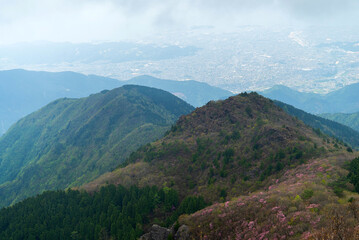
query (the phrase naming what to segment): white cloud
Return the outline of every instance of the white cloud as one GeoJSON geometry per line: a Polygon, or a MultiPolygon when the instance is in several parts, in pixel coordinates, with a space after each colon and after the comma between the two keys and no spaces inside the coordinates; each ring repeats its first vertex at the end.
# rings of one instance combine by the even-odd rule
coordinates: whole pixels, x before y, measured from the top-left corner
{"type": "Polygon", "coordinates": [[[195,25],[216,25],[220,27],[230,27],[243,24],[295,24],[299,23],[312,24],[356,24],[355,19],[359,12],[359,5],[356,0],[179,0],[64,0],[0,0],[0,43],[26,41],[44,40],[57,41],[78,41],[115,40],[138,37],[154,34],[158,31],[168,28],[182,29],[195,25]]]}

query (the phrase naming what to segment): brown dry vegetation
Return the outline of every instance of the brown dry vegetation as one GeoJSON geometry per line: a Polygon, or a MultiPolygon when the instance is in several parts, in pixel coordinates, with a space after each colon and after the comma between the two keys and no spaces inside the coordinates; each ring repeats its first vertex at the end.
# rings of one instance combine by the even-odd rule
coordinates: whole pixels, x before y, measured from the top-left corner
{"type": "Polygon", "coordinates": [[[182,116],[169,133],[162,139],[141,148],[130,156],[125,166],[103,176],[93,182],[82,187],[89,191],[93,191],[104,185],[114,183],[128,186],[135,184],[140,186],[153,185],[172,187],[178,191],[182,197],[189,195],[202,195],[208,201],[217,203],[190,216],[182,216],[179,222],[190,226],[192,239],[354,239],[357,233],[358,209],[357,194],[350,192],[354,187],[348,183],[344,191],[335,192],[333,184],[347,175],[347,171],[341,167],[359,154],[349,153],[344,145],[308,127],[298,120],[288,115],[269,100],[254,93],[237,95],[224,101],[211,102],[186,116],[182,116]]]}
{"type": "Polygon", "coordinates": [[[162,139],[141,148],[130,156],[127,166],[115,170],[84,186],[87,190],[92,191],[109,183],[128,185],[136,184],[140,186],[149,185],[155,185],[172,187],[179,191],[182,196],[193,194],[200,194],[210,201],[226,200],[231,197],[249,193],[268,185],[271,178],[276,178],[282,175],[284,171],[304,163],[308,160],[330,151],[334,152],[344,148],[344,146],[336,144],[333,140],[318,134],[298,120],[288,115],[271,101],[254,93],[249,94],[242,94],[223,101],[211,102],[188,115],[182,116],[169,133],[162,139]],[[335,149],[334,144],[340,146],[335,149]]]}

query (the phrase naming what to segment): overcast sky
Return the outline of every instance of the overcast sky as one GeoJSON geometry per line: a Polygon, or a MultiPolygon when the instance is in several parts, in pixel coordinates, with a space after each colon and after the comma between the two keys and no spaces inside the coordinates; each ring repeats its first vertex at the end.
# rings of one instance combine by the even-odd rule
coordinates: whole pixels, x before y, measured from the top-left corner
{"type": "Polygon", "coordinates": [[[297,25],[312,25],[327,24],[350,25],[357,24],[359,17],[359,0],[353,0],[10,0],[0,0],[0,43],[9,43],[44,40],[51,41],[87,42],[92,41],[114,41],[126,39],[140,39],[166,29],[179,30],[186,30],[192,26],[203,25],[212,25],[219,29],[225,28],[229,29],[239,25],[276,25],[280,24],[297,25]]]}

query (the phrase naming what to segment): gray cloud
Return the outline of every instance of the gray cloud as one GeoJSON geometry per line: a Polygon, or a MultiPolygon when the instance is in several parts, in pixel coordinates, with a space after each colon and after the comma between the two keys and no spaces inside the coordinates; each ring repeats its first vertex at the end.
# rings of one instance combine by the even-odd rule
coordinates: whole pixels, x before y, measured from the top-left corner
{"type": "Polygon", "coordinates": [[[224,27],[230,28],[237,25],[258,24],[266,24],[270,25],[281,24],[355,24],[359,13],[359,4],[357,0],[179,0],[50,0],[0,0],[0,42],[12,42],[42,40],[61,41],[81,41],[114,40],[129,38],[138,38],[153,34],[164,29],[184,29],[196,25],[213,25],[219,28],[224,27]]]}

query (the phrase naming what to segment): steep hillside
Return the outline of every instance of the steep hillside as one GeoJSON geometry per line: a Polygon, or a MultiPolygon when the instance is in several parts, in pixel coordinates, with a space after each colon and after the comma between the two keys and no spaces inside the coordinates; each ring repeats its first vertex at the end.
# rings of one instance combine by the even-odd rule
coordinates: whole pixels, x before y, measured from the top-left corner
{"type": "Polygon", "coordinates": [[[196,193],[204,196],[206,200],[214,201],[244,194],[254,191],[266,185],[269,179],[281,174],[285,169],[292,168],[328,151],[336,151],[344,147],[339,144],[338,149],[334,147],[335,143],[324,135],[318,135],[310,128],[286,113],[271,101],[255,93],[247,94],[245,93],[223,101],[211,102],[186,116],[182,116],[167,136],[160,140],[145,146],[131,155],[127,162],[127,166],[119,168],[102,176],[93,182],[85,185],[84,189],[92,191],[108,183],[128,185],[137,184],[142,187],[148,184],[173,187],[183,196],[196,193]]]}
{"type": "Polygon", "coordinates": [[[319,116],[336,122],[340,123],[349,127],[357,131],[359,131],[359,112],[355,112],[357,113],[347,113],[349,114],[341,113],[329,113],[319,114],[319,116]]]}
{"type": "Polygon", "coordinates": [[[315,129],[320,129],[324,133],[331,136],[336,138],[352,146],[352,147],[359,148],[359,132],[358,132],[347,126],[341,124],[337,122],[333,119],[333,121],[320,117],[305,112],[299,109],[294,108],[294,107],[284,103],[278,101],[274,101],[276,105],[280,107],[289,114],[296,117],[301,120],[306,124],[311,127],[315,129]]]}
{"type": "Polygon", "coordinates": [[[60,72],[56,73],[48,72],[38,72],[22,70],[16,70],[0,71],[0,136],[8,130],[10,126],[23,117],[39,109],[49,103],[59,98],[74,98],[85,97],[91,94],[99,92],[105,89],[110,90],[125,85],[132,84],[158,88],[172,93],[192,105],[196,107],[202,106],[211,100],[224,99],[232,95],[231,93],[222,89],[211,86],[207,84],[194,81],[176,81],[159,79],[148,76],[141,76],[125,81],[119,81],[114,79],[92,75],[87,75],[71,72],[60,72]]]}
{"type": "Polygon", "coordinates": [[[266,188],[248,195],[234,198],[224,203],[217,203],[191,215],[182,216],[179,220],[179,225],[187,225],[189,229],[190,239],[312,239],[342,239],[353,240],[358,239],[359,213],[359,194],[352,192],[353,187],[347,180],[348,171],[342,168],[348,159],[353,159],[355,155],[347,153],[338,153],[329,156],[313,159],[288,171],[277,179],[273,179],[271,185],[266,188]]]}
{"type": "Polygon", "coordinates": [[[275,86],[272,88],[262,92],[261,93],[263,96],[286,103],[310,113],[318,114],[321,113],[351,113],[359,111],[359,98],[357,93],[359,92],[359,83],[355,83],[344,87],[340,89],[324,95],[317,94],[311,93],[305,93],[294,90],[284,86],[275,86]]]}
{"type": "Polygon", "coordinates": [[[6,132],[7,129],[19,119],[34,111],[59,98],[69,97],[74,98],[85,97],[93,93],[99,92],[105,89],[112,89],[121,85],[118,80],[91,75],[89,76],[72,72],[61,72],[57,73],[28,71],[24,70],[16,69],[17,70],[0,71],[0,135],[6,132]]]}
{"type": "Polygon", "coordinates": [[[124,161],[129,154],[140,146],[161,137],[179,117],[192,111],[193,107],[168,92],[152,88],[128,85],[121,88],[103,92],[79,99],[61,99],[53,102],[36,112],[18,121],[0,140],[0,206],[4,206],[47,189],[61,189],[82,184],[93,179],[103,173],[111,170],[124,161]]]}
{"type": "Polygon", "coordinates": [[[179,97],[185,101],[196,107],[200,107],[204,105],[209,101],[214,100],[225,99],[233,95],[231,92],[215,87],[208,85],[208,84],[191,80],[192,81],[177,81],[160,79],[149,76],[144,75],[126,81],[126,84],[133,84],[145,86],[158,88],[170,92],[179,97]]]}

